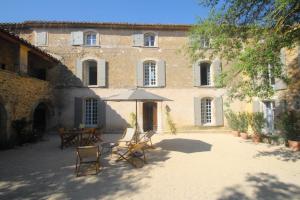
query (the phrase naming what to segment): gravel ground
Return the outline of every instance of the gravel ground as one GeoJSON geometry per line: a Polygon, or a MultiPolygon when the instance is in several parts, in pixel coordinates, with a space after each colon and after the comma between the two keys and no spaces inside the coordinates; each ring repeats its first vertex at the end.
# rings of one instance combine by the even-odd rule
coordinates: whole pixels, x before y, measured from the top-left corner
{"type": "MultiPolygon", "coordinates": [[[[185,133],[176,135],[159,134],[152,137],[156,148],[147,151],[148,164],[136,169],[124,161],[115,162],[117,156],[101,155],[101,172],[97,175],[91,175],[78,177],[74,176],[75,158],[75,148],[71,147],[63,150],[59,148],[60,138],[55,135],[48,135],[44,141],[0,152],[0,199],[129,199],[138,199],[189,200],[198,199],[211,200],[215,199],[228,200],[268,199],[272,200],[295,199],[300,200],[300,153],[291,151],[283,146],[272,146],[265,144],[256,145],[251,142],[236,138],[228,134],[206,133],[185,133]]],[[[121,135],[109,134],[104,136],[104,141],[116,141],[121,135]]]]}

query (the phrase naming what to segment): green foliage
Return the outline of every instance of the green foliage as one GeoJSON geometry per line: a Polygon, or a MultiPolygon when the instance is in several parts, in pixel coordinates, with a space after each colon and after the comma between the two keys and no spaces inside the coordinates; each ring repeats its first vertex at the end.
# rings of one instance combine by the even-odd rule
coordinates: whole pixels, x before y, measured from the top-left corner
{"type": "Polygon", "coordinates": [[[232,130],[237,131],[238,131],[239,121],[238,122],[238,117],[233,111],[229,110],[225,113],[225,116],[227,120],[229,126],[232,130]]]}
{"type": "Polygon", "coordinates": [[[170,109],[167,105],[165,108],[166,115],[166,119],[169,129],[172,134],[176,134],[177,130],[176,125],[173,121],[171,116],[170,113],[171,110],[170,109]]]}
{"type": "Polygon", "coordinates": [[[136,128],[136,123],[135,125],[136,121],[136,114],[133,112],[131,112],[130,115],[130,125],[132,128],[136,128]]]}
{"type": "Polygon", "coordinates": [[[248,117],[246,112],[239,112],[237,116],[238,124],[238,131],[240,132],[247,133],[248,129],[248,117]]]}
{"type": "Polygon", "coordinates": [[[206,0],[201,0],[201,4],[207,6],[211,9],[210,15],[207,19],[199,21],[190,32],[190,44],[188,51],[194,61],[207,55],[212,58],[218,56],[227,60],[230,64],[230,69],[223,70],[222,74],[217,79],[215,84],[219,87],[227,86],[231,99],[249,100],[253,97],[259,97],[263,99],[269,98],[274,94],[274,90],[271,84],[271,79],[280,79],[288,83],[289,81],[282,69],[282,64],[280,60],[280,50],[285,47],[290,48],[299,41],[300,29],[300,3],[296,0],[291,0],[287,1],[281,0],[262,1],[256,0],[251,2],[239,0],[234,1],[230,0],[221,1],[215,0],[210,1],[206,0]],[[211,38],[211,48],[201,48],[199,42],[201,37],[211,38]]]}
{"type": "Polygon", "coordinates": [[[286,135],[287,139],[296,140],[300,140],[300,119],[299,114],[298,114],[294,111],[287,111],[285,112],[280,114],[280,115],[276,120],[276,127],[280,130],[286,135]]]}
{"type": "Polygon", "coordinates": [[[254,134],[260,135],[262,134],[262,130],[265,124],[265,121],[264,116],[262,112],[257,112],[253,113],[249,113],[248,116],[248,120],[249,124],[254,132],[254,134]]]}

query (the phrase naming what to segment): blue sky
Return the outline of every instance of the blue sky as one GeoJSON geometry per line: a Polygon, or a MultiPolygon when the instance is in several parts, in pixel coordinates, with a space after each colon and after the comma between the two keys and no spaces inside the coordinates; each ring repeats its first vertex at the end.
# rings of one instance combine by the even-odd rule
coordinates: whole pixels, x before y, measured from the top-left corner
{"type": "Polygon", "coordinates": [[[202,7],[198,4],[198,0],[1,0],[0,22],[21,22],[27,20],[45,20],[68,21],[90,21],[113,22],[146,23],[166,23],[189,24],[196,22],[197,16],[204,17],[208,15],[208,9],[202,7]]]}

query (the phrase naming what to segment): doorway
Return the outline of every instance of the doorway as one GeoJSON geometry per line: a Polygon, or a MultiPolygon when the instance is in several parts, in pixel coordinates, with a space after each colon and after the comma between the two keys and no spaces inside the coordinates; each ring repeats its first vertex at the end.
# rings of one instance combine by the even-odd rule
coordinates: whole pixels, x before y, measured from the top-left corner
{"type": "Polygon", "coordinates": [[[145,131],[149,131],[151,130],[156,131],[157,129],[157,103],[153,102],[147,102],[143,103],[143,130],[145,131]]]}
{"type": "Polygon", "coordinates": [[[34,111],[33,118],[33,131],[39,134],[43,134],[46,130],[47,124],[47,105],[44,103],[40,103],[36,108],[34,111]]]}
{"type": "Polygon", "coordinates": [[[6,136],[7,130],[7,113],[5,109],[4,104],[3,106],[0,102],[0,131],[1,129],[0,134],[0,147],[1,149],[1,144],[5,144],[5,143],[7,139],[7,134],[6,136]]]}
{"type": "Polygon", "coordinates": [[[264,104],[264,117],[266,121],[265,129],[265,133],[270,134],[272,134],[274,131],[274,102],[272,101],[265,101],[264,104]]]}

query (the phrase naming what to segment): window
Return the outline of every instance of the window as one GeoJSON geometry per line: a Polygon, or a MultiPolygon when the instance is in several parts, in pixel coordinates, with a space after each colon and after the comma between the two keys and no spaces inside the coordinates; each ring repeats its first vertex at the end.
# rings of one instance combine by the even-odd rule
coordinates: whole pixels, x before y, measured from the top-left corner
{"type": "Polygon", "coordinates": [[[205,98],[201,100],[201,123],[203,124],[207,124],[211,123],[212,119],[212,109],[211,104],[212,100],[208,98],[205,98]]]}
{"type": "Polygon", "coordinates": [[[97,38],[97,34],[93,32],[87,32],[89,33],[85,33],[84,38],[85,36],[85,45],[90,46],[95,46],[96,44],[97,38]]]}
{"type": "Polygon", "coordinates": [[[210,48],[210,39],[206,37],[201,37],[200,40],[200,48],[210,48]]]}
{"type": "Polygon", "coordinates": [[[90,124],[90,126],[97,125],[97,120],[98,122],[97,115],[98,111],[97,106],[98,102],[97,99],[89,98],[91,99],[86,99],[85,102],[85,125],[89,126],[90,124]]]}
{"type": "Polygon", "coordinates": [[[204,63],[200,63],[200,73],[201,85],[205,86],[206,85],[210,85],[210,63],[202,62],[204,63]]]}
{"type": "Polygon", "coordinates": [[[93,60],[88,60],[83,63],[83,70],[84,84],[87,86],[92,86],[97,85],[97,62],[93,60]]]}
{"type": "Polygon", "coordinates": [[[153,61],[148,61],[144,63],[144,86],[156,86],[157,84],[156,66],[156,63],[153,61]]]}
{"type": "Polygon", "coordinates": [[[144,36],[144,46],[147,47],[154,47],[155,45],[155,34],[151,33],[146,33],[144,36]]]}

